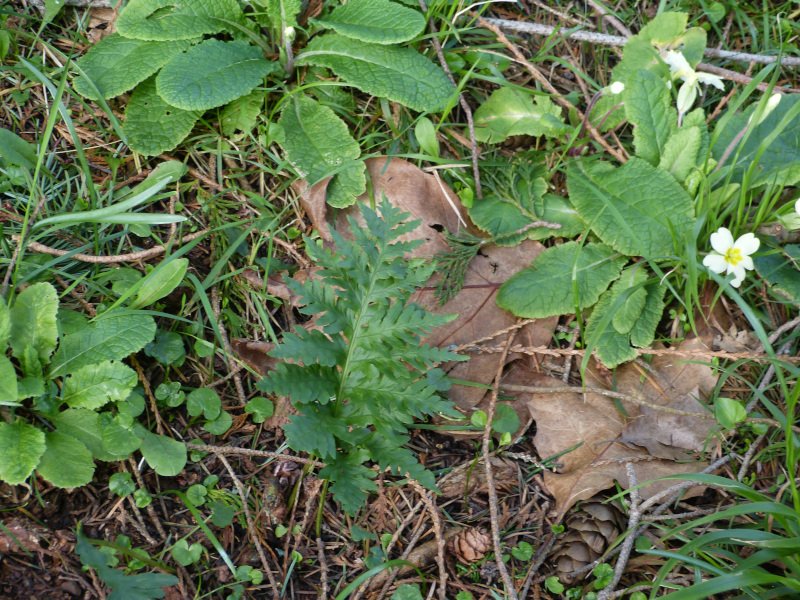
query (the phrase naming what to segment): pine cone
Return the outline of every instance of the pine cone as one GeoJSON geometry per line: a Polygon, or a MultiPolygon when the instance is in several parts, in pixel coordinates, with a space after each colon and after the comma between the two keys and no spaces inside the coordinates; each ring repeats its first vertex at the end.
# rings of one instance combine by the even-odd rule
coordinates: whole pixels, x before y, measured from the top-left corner
{"type": "MultiPolygon", "coordinates": [[[[599,558],[611,542],[619,536],[622,530],[622,516],[617,506],[610,503],[602,504],[603,498],[594,497],[583,502],[577,510],[569,515],[565,521],[565,532],[560,541],[559,547],[552,555],[559,575],[569,580],[573,580],[576,571],[599,558]]],[[[581,580],[589,571],[576,578],[581,580]]]]}
{"type": "Polygon", "coordinates": [[[453,538],[450,543],[451,552],[461,564],[468,565],[483,559],[492,548],[492,541],[490,536],[483,528],[471,528],[462,532],[453,538]]]}

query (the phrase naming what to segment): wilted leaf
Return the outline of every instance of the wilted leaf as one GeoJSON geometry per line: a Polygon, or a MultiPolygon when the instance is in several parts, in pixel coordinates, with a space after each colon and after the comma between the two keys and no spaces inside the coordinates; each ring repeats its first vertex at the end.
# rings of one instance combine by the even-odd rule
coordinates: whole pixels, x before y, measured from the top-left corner
{"type": "Polygon", "coordinates": [[[231,345],[234,351],[239,357],[246,364],[260,375],[265,375],[270,371],[274,370],[277,359],[272,358],[267,354],[276,348],[275,344],[270,342],[254,341],[239,338],[235,338],[231,340],[231,345]]]}

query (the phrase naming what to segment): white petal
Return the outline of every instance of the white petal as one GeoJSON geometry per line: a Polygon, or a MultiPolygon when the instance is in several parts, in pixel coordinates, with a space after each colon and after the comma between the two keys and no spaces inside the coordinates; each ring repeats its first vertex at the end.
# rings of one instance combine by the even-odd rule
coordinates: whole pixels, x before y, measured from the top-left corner
{"type": "Polygon", "coordinates": [[[745,277],[746,273],[745,269],[741,268],[737,266],[733,271],[734,275],[734,279],[729,283],[734,287],[738,288],[742,282],[745,277]]]}
{"type": "Polygon", "coordinates": [[[800,214],[800,199],[798,199],[795,203],[794,207],[796,213],[800,214]]]}
{"type": "Polygon", "coordinates": [[[754,268],[754,264],[752,258],[749,256],[744,256],[738,265],[747,270],[753,270],[754,268]]]}
{"type": "Polygon", "coordinates": [[[679,77],[683,78],[694,75],[694,71],[689,64],[682,53],[676,52],[670,50],[664,58],[665,63],[669,65],[670,70],[673,74],[673,77],[679,77]]]}
{"type": "Polygon", "coordinates": [[[712,85],[720,90],[724,90],[724,86],[722,78],[718,76],[706,73],[697,73],[697,77],[698,81],[707,85],[712,85]]]}
{"type": "Polygon", "coordinates": [[[734,245],[734,247],[738,249],[746,256],[752,254],[757,251],[760,245],[760,240],[752,233],[747,233],[737,239],[734,245]]]}
{"type": "Polygon", "coordinates": [[[720,254],[724,255],[734,244],[733,238],[731,233],[726,227],[720,227],[716,232],[710,236],[710,241],[713,249],[720,254]]]}
{"type": "Polygon", "coordinates": [[[715,273],[722,273],[727,269],[728,265],[727,261],[725,261],[724,257],[718,254],[710,254],[703,259],[703,265],[705,266],[715,273]]]}

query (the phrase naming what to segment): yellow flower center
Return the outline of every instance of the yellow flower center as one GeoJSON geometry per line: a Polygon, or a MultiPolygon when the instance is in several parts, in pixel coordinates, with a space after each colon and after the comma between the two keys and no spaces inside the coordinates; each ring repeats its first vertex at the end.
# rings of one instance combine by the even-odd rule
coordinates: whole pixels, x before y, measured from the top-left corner
{"type": "Polygon", "coordinates": [[[726,262],[733,266],[735,266],[743,260],[743,257],[740,249],[734,247],[727,250],[724,256],[726,262]]]}

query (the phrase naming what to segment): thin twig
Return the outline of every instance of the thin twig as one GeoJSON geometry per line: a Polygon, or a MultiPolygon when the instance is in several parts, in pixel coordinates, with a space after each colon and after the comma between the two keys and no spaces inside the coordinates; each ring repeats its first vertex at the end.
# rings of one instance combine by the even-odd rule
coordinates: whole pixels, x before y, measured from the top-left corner
{"type": "MultiPolygon", "coordinates": [[[[162,543],[166,543],[167,535],[153,507],[152,503],[149,503],[146,507],[147,512],[153,522],[160,537],[161,537],[162,543]]],[[[129,464],[131,465],[131,469],[138,484],[141,489],[145,490],[147,489],[145,485],[137,464],[133,458],[129,458],[129,464]]]]}
{"type": "MultiPolygon", "coordinates": [[[[127,254],[103,256],[91,255],[80,253],[73,254],[69,251],[53,248],[34,241],[27,242],[27,249],[37,252],[54,256],[61,256],[70,255],[69,258],[83,262],[99,264],[110,264],[135,261],[149,259],[164,253],[167,248],[167,243],[163,246],[158,246],[145,250],[127,254]]],[[[204,230],[183,236],[182,241],[185,243],[192,241],[203,235],[207,234],[209,230],[204,230]]],[[[20,235],[10,235],[11,239],[19,243],[20,239],[20,235]]]]}
{"type": "Polygon", "coordinates": [[[316,542],[318,553],[318,559],[320,566],[320,585],[319,600],[327,600],[328,596],[328,576],[327,578],[328,567],[325,555],[324,545],[321,538],[317,538],[316,542]]]}
{"type": "Polygon", "coordinates": [[[159,435],[165,435],[164,432],[163,422],[160,411],[158,410],[157,401],[152,391],[149,380],[145,375],[140,364],[134,355],[131,354],[130,361],[137,373],[138,378],[144,389],[145,394],[149,401],[151,410],[156,423],[156,430],[159,435]]]}
{"type": "Polygon", "coordinates": [[[751,462],[758,448],[765,438],[765,433],[757,437],[751,444],[744,456],[737,477],[737,482],[742,482],[747,473],[751,462]]]}
{"type": "MultiPolygon", "coordinates": [[[[536,35],[549,36],[555,32],[557,27],[526,22],[492,18],[484,18],[486,22],[502,30],[536,35]]],[[[770,64],[776,62],[778,56],[762,55],[728,51],[711,48],[706,48],[703,55],[707,58],[717,58],[746,63],[754,62],[762,64],[770,64]]],[[[565,38],[597,44],[602,44],[614,46],[624,46],[629,38],[624,36],[615,36],[594,32],[577,31],[564,35],[565,38]]],[[[793,67],[800,66],[800,58],[782,56],[781,65],[785,67],[793,67]]]]}
{"type": "Polygon", "coordinates": [[[556,535],[551,532],[546,542],[541,545],[537,551],[532,564],[528,571],[524,585],[520,596],[520,600],[525,600],[534,577],[544,563],[556,541],[556,535]]]}
{"type": "Polygon", "coordinates": [[[487,411],[487,421],[483,431],[482,451],[489,502],[491,529],[496,565],[501,576],[510,600],[518,600],[517,593],[502,557],[500,537],[498,502],[493,472],[490,457],[490,444],[492,437],[492,430],[491,425],[495,415],[502,375],[508,353],[508,349],[511,345],[515,336],[514,332],[510,332],[505,345],[506,350],[501,355],[487,411]]]}
{"type": "Polygon", "coordinates": [[[208,452],[218,455],[237,455],[268,458],[278,458],[288,460],[321,468],[326,464],[317,461],[280,453],[260,450],[253,450],[245,448],[216,446],[201,444],[185,443],[186,449],[208,452]]]}
{"type": "Polygon", "coordinates": [[[226,355],[229,371],[233,373],[233,378],[240,406],[245,406],[247,402],[247,396],[244,390],[240,375],[236,367],[237,365],[234,358],[234,354],[226,331],[221,319],[221,311],[218,290],[215,285],[212,289],[211,298],[212,310],[217,323],[218,329],[223,346],[226,355]]]}
{"type": "Polygon", "coordinates": [[[424,489],[421,484],[409,476],[409,482],[421,497],[427,508],[430,515],[437,544],[437,554],[436,559],[439,570],[439,594],[440,600],[446,600],[447,571],[444,556],[445,540],[440,515],[431,497],[431,493],[424,489]]]}
{"type": "Polygon", "coordinates": [[[249,508],[247,500],[247,495],[243,485],[232,468],[228,460],[221,454],[217,454],[217,458],[223,465],[230,475],[240,497],[249,535],[255,546],[263,568],[267,576],[275,598],[279,598],[279,592],[277,584],[260,542],[249,508]]]}

